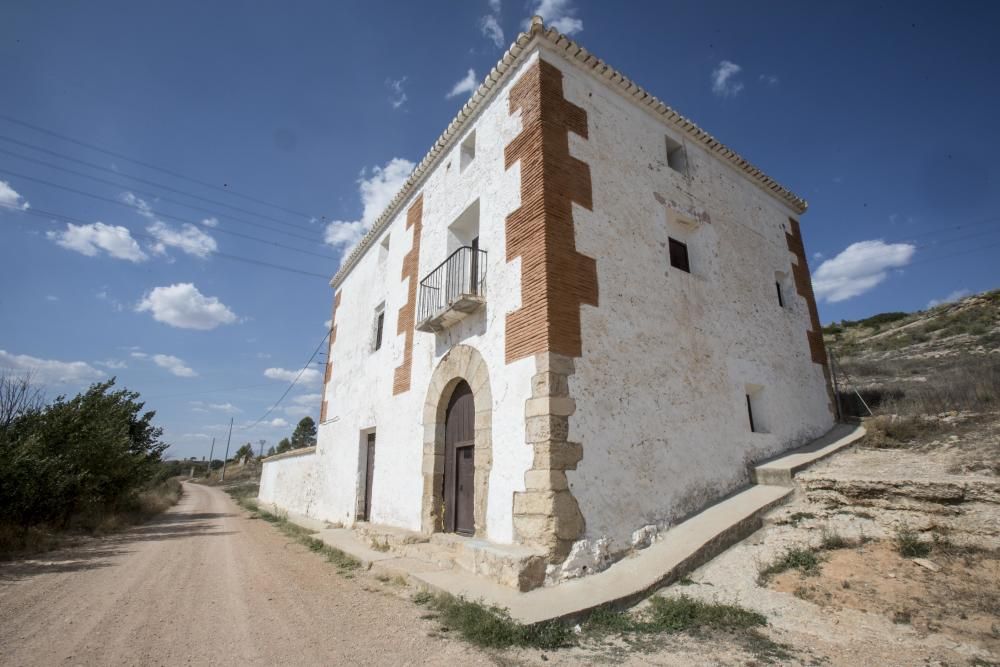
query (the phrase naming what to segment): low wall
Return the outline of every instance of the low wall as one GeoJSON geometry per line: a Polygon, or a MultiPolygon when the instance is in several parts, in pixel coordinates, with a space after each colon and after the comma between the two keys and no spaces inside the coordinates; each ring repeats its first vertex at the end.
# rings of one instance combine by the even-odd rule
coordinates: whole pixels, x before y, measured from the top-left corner
{"type": "Polygon", "coordinates": [[[319,472],[318,459],[315,446],[292,451],[267,458],[263,462],[258,501],[264,509],[272,508],[308,517],[312,516],[311,511],[315,502],[318,486],[315,479],[319,472]]]}

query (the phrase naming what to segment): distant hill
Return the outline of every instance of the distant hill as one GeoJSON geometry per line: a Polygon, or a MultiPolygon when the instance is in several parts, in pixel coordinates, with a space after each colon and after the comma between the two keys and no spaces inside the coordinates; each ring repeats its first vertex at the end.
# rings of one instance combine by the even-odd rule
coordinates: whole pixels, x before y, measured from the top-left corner
{"type": "Polygon", "coordinates": [[[942,358],[960,355],[1000,354],[1000,290],[992,290],[926,310],[912,313],[898,312],[881,313],[859,321],[844,321],[826,326],[823,331],[827,346],[840,358],[879,360],[910,358],[942,358]]]}

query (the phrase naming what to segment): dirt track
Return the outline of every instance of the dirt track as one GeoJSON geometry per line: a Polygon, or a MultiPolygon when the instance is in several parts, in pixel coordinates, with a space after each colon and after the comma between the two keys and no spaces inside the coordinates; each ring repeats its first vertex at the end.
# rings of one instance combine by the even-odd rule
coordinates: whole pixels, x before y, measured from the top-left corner
{"type": "Polygon", "coordinates": [[[158,519],[124,533],[37,559],[0,565],[0,665],[232,664],[490,664],[489,657],[457,641],[426,636],[435,626],[420,618],[424,610],[396,595],[368,588],[363,581],[342,578],[334,567],[284,536],[263,521],[248,519],[221,490],[189,484],[180,503],[158,519]]]}

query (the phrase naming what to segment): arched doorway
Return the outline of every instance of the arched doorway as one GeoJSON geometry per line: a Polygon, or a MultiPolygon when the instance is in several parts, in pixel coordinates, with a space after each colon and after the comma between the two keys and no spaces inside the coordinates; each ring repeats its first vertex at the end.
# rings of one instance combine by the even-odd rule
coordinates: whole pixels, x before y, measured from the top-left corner
{"type": "Polygon", "coordinates": [[[473,393],[468,383],[463,380],[456,385],[448,404],[445,423],[445,466],[443,482],[444,514],[444,530],[470,536],[475,533],[475,406],[473,393]]]}
{"type": "Polygon", "coordinates": [[[470,499],[473,519],[471,532],[467,524],[462,525],[463,530],[481,538],[488,537],[486,523],[490,473],[492,466],[492,398],[487,364],[478,351],[470,346],[460,344],[455,346],[441,359],[430,380],[425,401],[423,421],[425,431],[422,468],[424,476],[421,524],[424,534],[456,530],[451,514],[456,503],[448,501],[452,480],[456,478],[456,464],[462,465],[462,472],[467,476],[472,467],[473,481],[471,492],[465,483],[463,498],[470,499]],[[455,444],[467,443],[469,439],[473,440],[473,449],[458,452],[466,458],[454,458],[454,449],[445,445],[449,422],[453,423],[455,444]],[[457,417],[459,409],[466,416],[463,422],[448,419],[453,411],[457,417]],[[462,422],[462,432],[457,431],[462,422]]]}

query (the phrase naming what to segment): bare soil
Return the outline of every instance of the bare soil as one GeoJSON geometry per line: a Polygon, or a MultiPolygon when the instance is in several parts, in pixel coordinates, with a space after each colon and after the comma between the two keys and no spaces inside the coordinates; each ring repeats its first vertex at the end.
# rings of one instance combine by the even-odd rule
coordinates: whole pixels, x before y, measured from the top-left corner
{"type": "Polygon", "coordinates": [[[798,571],[788,571],[772,579],[771,588],[814,603],[829,614],[847,608],[883,616],[898,624],[908,624],[922,637],[937,633],[960,644],[976,645],[996,655],[1000,653],[1000,552],[960,551],[950,554],[935,550],[925,558],[917,560],[902,557],[891,542],[882,541],[823,553],[823,562],[816,573],[808,574],[798,571]]]}

